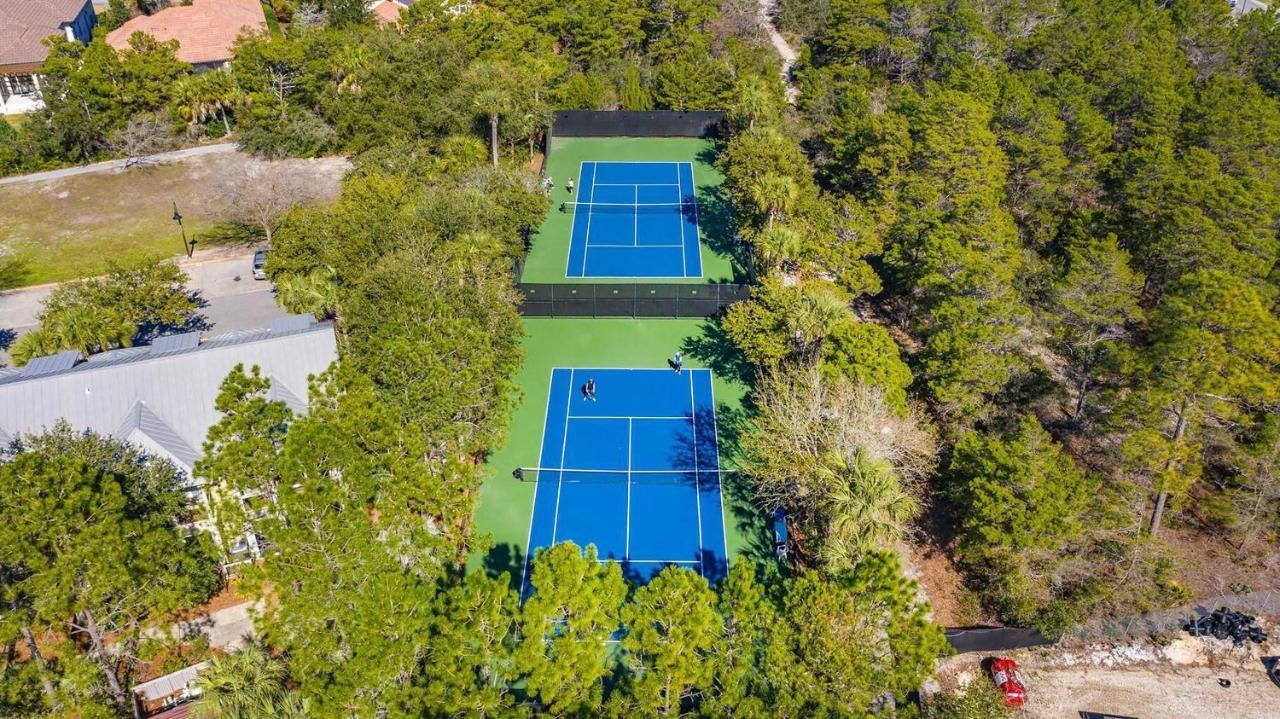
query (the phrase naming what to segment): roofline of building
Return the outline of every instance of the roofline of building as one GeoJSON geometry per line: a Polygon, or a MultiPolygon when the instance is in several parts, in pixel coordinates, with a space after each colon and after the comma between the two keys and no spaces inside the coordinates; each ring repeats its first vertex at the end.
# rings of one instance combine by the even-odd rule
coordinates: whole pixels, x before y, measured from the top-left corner
{"type": "MultiPolygon", "coordinates": [[[[274,332],[268,328],[240,331],[245,333],[261,331],[265,333],[260,337],[248,338],[240,342],[230,342],[212,347],[208,344],[228,335],[241,334],[236,332],[213,336],[204,339],[197,345],[191,348],[163,352],[159,354],[139,353],[137,357],[116,362],[97,363],[85,360],[65,370],[25,377],[21,372],[10,376],[0,376],[0,387],[16,385],[31,381],[38,381],[118,367],[123,364],[140,364],[152,360],[162,360],[225,347],[265,343],[284,339],[289,337],[321,331],[332,331],[335,323],[331,320],[317,322],[307,327],[274,332]]],[[[149,347],[149,345],[139,345],[137,349],[149,347]]]]}

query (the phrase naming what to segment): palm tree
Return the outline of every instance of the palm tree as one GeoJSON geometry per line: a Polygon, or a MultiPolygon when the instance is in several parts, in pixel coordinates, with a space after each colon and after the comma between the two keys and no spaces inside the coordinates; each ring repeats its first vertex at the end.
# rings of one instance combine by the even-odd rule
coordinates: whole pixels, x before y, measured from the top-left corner
{"type": "Polygon", "coordinates": [[[736,109],[737,113],[746,117],[749,130],[754,130],[759,119],[773,114],[776,107],[774,99],[768,88],[767,81],[758,76],[753,75],[747,77],[745,81],[740,87],[736,109]]]}
{"type": "Polygon", "coordinates": [[[755,179],[748,188],[750,197],[760,210],[766,213],[768,219],[767,230],[772,228],[778,216],[788,214],[793,210],[799,194],[799,186],[793,178],[773,173],[769,173],[755,179]]]}
{"type": "Polygon", "coordinates": [[[868,551],[887,549],[902,536],[904,526],[914,516],[917,506],[915,500],[904,491],[891,466],[886,463],[869,461],[860,450],[850,459],[834,457],[819,471],[830,491],[820,505],[825,520],[826,532],[820,552],[821,558],[830,571],[841,571],[854,567],[868,551]]]}
{"type": "Polygon", "coordinates": [[[195,131],[196,126],[217,115],[222,122],[226,133],[231,133],[227,110],[243,104],[246,96],[236,83],[234,77],[227,71],[214,71],[185,77],[179,82],[176,93],[175,108],[181,118],[187,121],[189,134],[195,131]]]}
{"type": "Polygon", "coordinates": [[[280,302],[288,311],[297,314],[311,312],[318,318],[335,317],[338,309],[338,295],[337,272],[332,268],[326,266],[305,274],[281,276],[276,283],[280,302]]]}
{"type": "Polygon", "coordinates": [[[286,689],[287,670],[282,663],[272,658],[257,644],[249,644],[235,654],[213,659],[209,667],[200,674],[198,684],[204,693],[192,712],[197,719],[301,719],[306,716],[306,708],[300,697],[286,689]]]}
{"type": "Polygon", "coordinates": [[[490,145],[492,164],[497,168],[499,161],[498,138],[499,120],[501,115],[510,110],[511,97],[505,83],[513,76],[514,69],[502,62],[482,61],[472,66],[468,73],[467,83],[472,89],[472,103],[488,120],[490,132],[490,145]]]}
{"type": "Polygon", "coordinates": [[[802,233],[791,226],[780,224],[767,229],[760,233],[757,242],[763,260],[770,267],[778,267],[785,270],[794,266],[804,247],[804,237],[802,233]]]}
{"type": "Polygon", "coordinates": [[[820,356],[823,342],[850,313],[848,302],[835,286],[825,282],[811,282],[800,286],[801,299],[794,314],[788,318],[788,324],[797,347],[797,354],[811,363],[816,363],[820,356]]]}

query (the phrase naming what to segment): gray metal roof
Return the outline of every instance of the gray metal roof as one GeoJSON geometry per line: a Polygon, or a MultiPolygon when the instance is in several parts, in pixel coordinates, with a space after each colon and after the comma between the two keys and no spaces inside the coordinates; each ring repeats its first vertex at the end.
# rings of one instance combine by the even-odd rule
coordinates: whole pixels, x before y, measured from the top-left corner
{"type": "Polygon", "coordinates": [[[199,456],[209,427],[220,418],[213,405],[222,381],[235,365],[242,363],[247,371],[256,364],[272,383],[271,398],[283,401],[296,411],[305,411],[309,376],[322,372],[338,357],[332,323],[318,323],[309,315],[280,330],[261,330],[213,337],[197,345],[176,348],[172,345],[191,344],[189,338],[103,353],[75,365],[32,376],[25,372],[0,374],[0,443],[19,434],[38,433],[65,418],[73,427],[125,439],[167,456],[188,469],[199,456]]]}

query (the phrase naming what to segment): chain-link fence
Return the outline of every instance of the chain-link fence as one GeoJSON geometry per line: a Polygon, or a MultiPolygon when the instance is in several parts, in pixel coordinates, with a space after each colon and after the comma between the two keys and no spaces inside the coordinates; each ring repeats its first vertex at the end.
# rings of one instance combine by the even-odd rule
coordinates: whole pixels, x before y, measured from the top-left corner
{"type": "Polygon", "coordinates": [[[521,283],[516,285],[523,298],[519,308],[522,315],[532,317],[630,317],[704,318],[718,315],[731,304],[750,298],[749,285],[735,284],[552,284],[521,283]]]}
{"type": "Polygon", "coordinates": [[[557,137],[714,137],[718,135],[724,118],[724,111],[584,111],[559,111],[555,113],[550,135],[557,137]]]}

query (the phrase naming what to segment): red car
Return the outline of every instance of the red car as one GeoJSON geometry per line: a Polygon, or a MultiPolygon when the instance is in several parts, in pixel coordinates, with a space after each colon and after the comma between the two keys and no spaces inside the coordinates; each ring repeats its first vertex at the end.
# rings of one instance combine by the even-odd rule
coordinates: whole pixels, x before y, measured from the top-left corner
{"type": "Polygon", "coordinates": [[[1016,662],[1008,658],[998,658],[992,664],[990,670],[994,682],[1004,697],[1004,703],[1006,707],[1022,707],[1026,699],[1026,690],[1016,662]]]}

